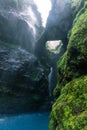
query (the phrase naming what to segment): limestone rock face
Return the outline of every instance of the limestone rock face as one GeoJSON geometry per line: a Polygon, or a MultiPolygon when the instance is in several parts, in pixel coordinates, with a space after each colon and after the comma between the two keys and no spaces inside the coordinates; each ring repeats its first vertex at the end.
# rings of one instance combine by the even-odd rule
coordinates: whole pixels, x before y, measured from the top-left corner
{"type": "Polygon", "coordinates": [[[58,57],[62,54],[63,54],[65,50],[68,43],[67,34],[70,29],[72,25],[73,17],[73,13],[71,5],[69,1],[70,0],[63,0],[65,1],[57,0],[53,0],[52,3],[52,8],[49,14],[47,21],[46,28],[40,39],[37,41],[36,48],[36,53],[42,62],[42,60],[44,56],[44,60],[46,56],[48,59],[46,47],[45,46],[47,41],[54,40],[61,40],[63,43],[62,49],[58,57]],[[41,54],[42,52],[42,56],[41,54]]]}
{"type": "Polygon", "coordinates": [[[48,109],[48,83],[45,74],[44,69],[38,61],[37,57],[33,54],[34,49],[36,40],[39,38],[40,32],[42,29],[42,24],[40,14],[37,10],[37,8],[33,1],[24,0],[1,0],[0,3],[0,113],[3,114],[25,112],[41,110],[43,109],[44,110],[48,109]]]}
{"type": "Polygon", "coordinates": [[[48,83],[44,73],[44,70],[39,63],[37,58],[32,54],[25,50],[19,47],[19,48],[11,46],[9,48],[9,44],[7,47],[7,44],[3,43],[0,42],[1,46],[0,44],[0,96],[1,94],[0,103],[0,113],[7,113],[5,114],[12,113],[27,112],[32,111],[36,111],[41,109],[44,110],[48,109],[48,87],[47,89],[48,83]],[[9,110],[7,109],[5,108],[9,108],[9,110]],[[2,103],[3,100],[3,105],[2,103]],[[8,101],[9,99],[9,103],[8,101]]]}
{"type": "Polygon", "coordinates": [[[1,0],[0,3],[0,38],[2,41],[9,42],[11,44],[15,44],[24,48],[32,52],[34,49],[35,43],[38,38],[39,38],[40,32],[41,30],[42,32],[42,25],[40,13],[37,10],[37,8],[33,1],[31,2],[27,2],[29,1],[25,0],[25,2],[21,3],[23,2],[17,0],[16,2],[15,0],[3,1],[1,0]]]}
{"type": "Polygon", "coordinates": [[[72,18],[73,20],[72,15],[72,9],[70,3],[69,4],[68,0],[60,1],[62,0],[58,0],[54,1],[52,8],[52,10],[50,12],[47,23],[47,30],[48,28],[47,33],[48,31],[51,32],[46,34],[48,34],[48,38],[53,39],[64,40],[66,38],[67,32],[68,32],[70,28],[72,23],[72,18]]]}

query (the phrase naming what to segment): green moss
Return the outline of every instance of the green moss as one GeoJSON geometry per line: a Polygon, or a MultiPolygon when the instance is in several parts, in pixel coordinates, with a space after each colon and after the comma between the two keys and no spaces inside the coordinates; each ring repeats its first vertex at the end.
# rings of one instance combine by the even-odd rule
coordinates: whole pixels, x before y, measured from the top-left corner
{"type": "Polygon", "coordinates": [[[65,83],[66,81],[65,82],[66,73],[66,69],[67,65],[66,67],[67,63],[67,50],[64,54],[59,60],[57,64],[58,70],[58,80],[60,84],[60,82],[65,83]],[[64,78],[64,76],[65,76],[65,77],[64,78]]]}
{"type": "Polygon", "coordinates": [[[67,50],[63,56],[61,58],[58,63],[58,75],[59,83],[63,84],[64,85],[68,82],[77,77],[81,77],[79,76],[83,75],[87,73],[87,10],[86,5],[87,7],[87,2],[85,2],[83,7],[78,13],[74,21],[71,31],[69,33],[69,41],[68,45],[67,50]],[[85,11],[82,11],[83,10],[85,11]]]}
{"type": "Polygon", "coordinates": [[[62,68],[66,63],[67,52],[65,52],[63,56],[62,56],[58,62],[58,68],[62,68]]]}
{"type": "MultiPolygon", "coordinates": [[[[54,95],[56,98],[56,100],[53,106],[52,107],[52,111],[50,117],[49,130],[86,130],[87,128],[87,2],[80,0],[79,6],[77,10],[79,10],[78,14],[76,15],[73,23],[72,28],[69,32],[68,36],[69,40],[67,49],[63,56],[62,56],[58,62],[57,66],[58,68],[58,82],[56,87],[54,90],[54,95]],[[60,95],[59,97],[59,93],[60,91],[60,95]]],[[[79,1],[79,0],[76,2],[78,3],[79,1]]]]}
{"type": "MultiPolygon", "coordinates": [[[[81,11],[80,9],[76,16],[76,19],[82,14],[84,13],[87,7],[87,1],[86,0],[82,1],[84,2],[83,7],[82,6],[81,11]]],[[[74,19],[74,21],[75,21],[75,20],[74,19]]]]}
{"type": "Polygon", "coordinates": [[[79,12],[77,11],[81,10],[84,4],[84,2],[87,0],[72,0],[70,1],[73,12],[73,16],[75,17],[75,15],[79,12]]]}
{"type": "Polygon", "coordinates": [[[85,12],[75,19],[75,22],[72,29],[71,36],[69,40],[68,50],[71,46],[78,46],[76,45],[80,46],[84,44],[85,44],[85,43],[87,40],[86,36],[87,30],[87,17],[86,19],[87,15],[87,9],[85,12]]]}
{"type": "Polygon", "coordinates": [[[69,69],[73,70],[72,68],[74,67],[75,72],[76,70],[81,74],[83,74],[87,72],[86,66],[87,64],[87,34],[86,36],[87,32],[87,9],[85,9],[84,14],[83,12],[80,16],[76,17],[75,22],[72,29],[71,35],[69,41],[67,52],[68,57],[67,58],[68,63],[66,64],[71,68],[69,69]]]}
{"type": "Polygon", "coordinates": [[[57,99],[52,108],[51,116],[50,117],[49,130],[86,130],[87,126],[87,76],[83,76],[77,79],[75,79],[69,83],[62,89],[60,97],[57,99]]]}
{"type": "Polygon", "coordinates": [[[62,86],[59,84],[58,83],[53,92],[54,97],[57,98],[59,97],[60,93],[61,90],[63,86],[62,86]]]}

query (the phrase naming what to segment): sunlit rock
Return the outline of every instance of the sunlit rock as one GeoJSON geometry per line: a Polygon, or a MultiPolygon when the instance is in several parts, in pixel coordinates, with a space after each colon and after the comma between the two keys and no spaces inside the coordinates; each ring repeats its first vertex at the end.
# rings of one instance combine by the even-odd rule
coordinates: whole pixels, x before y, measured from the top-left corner
{"type": "Polygon", "coordinates": [[[42,25],[40,13],[37,10],[37,8],[33,1],[32,2],[26,1],[22,3],[22,1],[14,1],[16,0],[11,1],[9,0],[8,2],[6,1],[0,1],[2,6],[0,8],[0,20],[1,18],[0,26],[1,30],[0,28],[0,39],[6,42],[10,42],[9,43],[18,45],[30,51],[33,51],[34,49],[36,40],[40,37],[41,31],[43,30],[42,25]],[[13,5],[17,4],[18,2],[18,7],[16,8],[13,7],[13,5]]]}

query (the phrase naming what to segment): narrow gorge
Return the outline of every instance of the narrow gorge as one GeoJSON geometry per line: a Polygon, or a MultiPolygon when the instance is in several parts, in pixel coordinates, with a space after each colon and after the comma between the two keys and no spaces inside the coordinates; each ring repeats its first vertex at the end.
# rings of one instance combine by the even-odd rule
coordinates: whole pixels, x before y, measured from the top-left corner
{"type": "MultiPolygon", "coordinates": [[[[5,118],[0,119],[1,124],[0,129],[6,130],[5,126],[9,125],[8,130],[16,130],[20,129],[31,130],[68,130],[87,130],[87,0],[50,0],[51,8],[47,18],[46,25],[44,25],[43,17],[40,11],[36,0],[1,0],[0,3],[0,113],[1,117],[8,116],[5,118]],[[16,117],[10,118],[6,118],[12,115],[19,115],[17,118],[19,122],[19,129],[17,126],[16,117]],[[28,119],[31,123],[32,125],[28,124],[28,119]],[[33,115],[25,115],[31,113],[33,115]],[[22,125],[23,121],[26,125],[22,125]],[[6,125],[3,124],[5,120],[6,125]],[[16,124],[12,125],[11,122],[16,124]]],[[[47,8],[42,5],[45,13],[47,8]]],[[[49,8],[47,1],[47,7],[49,8]]],[[[38,1],[40,5],[40,1],[38,0],[38,1]]]]}

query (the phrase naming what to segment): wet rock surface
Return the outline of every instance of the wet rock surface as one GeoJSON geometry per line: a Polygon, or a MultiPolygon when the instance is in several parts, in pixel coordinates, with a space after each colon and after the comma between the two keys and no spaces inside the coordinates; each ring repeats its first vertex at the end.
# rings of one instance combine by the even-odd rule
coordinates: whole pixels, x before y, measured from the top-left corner
{"type": "Polygon", "coordinates": [[[32,54],[21,48],[8,48],[2,45],[0,49],[0,96],[1,94],[0,103],[0,111],[10,113],[13,111],[14,113],[17,109],[17,111],[28,111],[36,110],[40,109],[41,106],[45,107],[42,109],[47,109],[48,99],[48,87],[47,89],[48,83],[44,73],[44,70],[38,62],[37,58],[32,54]],[[9,110],[7,109],[8,107],[9,109],[9,110]],[[2,103],[3,100],[3,105],[2,103]]]}

